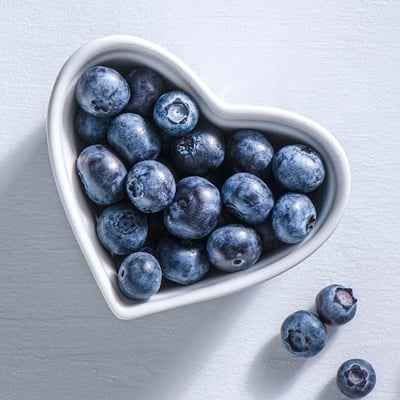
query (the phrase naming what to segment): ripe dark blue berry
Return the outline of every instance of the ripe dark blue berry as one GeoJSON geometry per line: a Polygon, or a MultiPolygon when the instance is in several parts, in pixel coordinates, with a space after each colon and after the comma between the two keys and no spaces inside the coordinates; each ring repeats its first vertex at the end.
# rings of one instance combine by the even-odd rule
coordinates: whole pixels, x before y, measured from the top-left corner
{"type": "Polygon", "coordinates": [[[96,230],[98,238],[104,247],[113,254],[118,255],[127,255],[139,249],[145,242],[148,230],[147,220],[145,215],[141,213],[129,204],[119,203],[105,208],[100,215],[97,221],[96,230]]]}
{"type": "Polygon", "coordinates": [[[126,188],[129,198],[134,206],[145,213],[154,213],[162,210],[171,203],[174,197],[176,188],[174,177],[168,168],[163,164],[157,161],[151,160],[147,160],[136,163],[132,168],[128,174],[126,182],[126,188]]]}
{"type": "Polygon", "coordinates": [[[203,175],[207,173],[209,169],[218,168],[224,160],[225,150],[224,140],[221,133],[214,127],[208,124],[203,124],[189,133],[182,137],[176,138],[171,145],[171,158],[177,170],[186,175],[203,175]]]}
{"type": "Polygon", "coordinates": [[[108,130],[107,137],[109,144],[127,161],[130,166],[142,160],[155,159],[159,155],[161,148],[161,140],[159,135],[151,124],[138,114],[129,113],[125,113],[117,116],[111,123],[108,130]]]}
{"type": "Polygon", "coordinates": [[[251,224],[258,224],[264,222],[267,218],[274,204],[273,196],[267,185],[259,178],[255,175],[245,172],[241,172],[233,175],[224,182],[221,192],[223,203],[228,210],[238,219],[243,222],[251,224]]]}
{"type": "Polygon", "coordinates": [[[154,121],[158,127],[171,136],[182,136],[193,130],[197,124],[199,117],[199,111],[196,104],[186,93],[179,91],[172,91],[163,94],[156,102],[154,107],[153,114],[154,121]]]}
{"type": "Polygon", "coordinates": [[[185,240],[179,239],[166,235],[160,241],[157,248],[157,256],[165,278],[180,285],[187,285],[198,281],[205,276],[209,269],[209,262],[206,255],[204,243],[200,241],[185,240]]]}
{"type": "Polygon", "coordinates": [[[81,108],[86,112],[96,117],[108,117],[113,116],[121,112],[128,102],[130,97],[130,90],[126,81],[115,69],[103,66],[95,66],[86,70],[78,82],[76,90],[76,99],[81,108]]]}
{"type": "Polygon", "coordinates": [[[162,272],[159,264],[156,258],[151,254],[144,252],[137,252],[129,255],[123,260],[118,271],[118,275],[117,279],[118,285],[122,293],[130,299],[139,300],[146,300],[159,291],[162,277],[162,272]]]}
{"type": "Polygon", "coordinates": [[[106,138],[108,127],[110,123],[111,119],[109,118],[99,118],[85,112],[79,108],[76,113],[75,118],[75,128],[77,133],[81,139],[85,142],[89,144],[98,144],[104,142],[106,138]]]}
{"type": "Polygon", "coordinates": [[[274,150],[271,144],[262,133],[254,130],[244,129],[236,132],[229,140],[227,146],[226,157],[231,169],[235,172],[248,172],[261,177],[265,177],[268,168],[274,155],[274,150]]]}
{"type": "Polygon", "coordinates": [[[131,91],[131,96],[125,110],[128,112],[139,114],[144,117],[150,117],[153,111],[154,104],[164,91],[164,85],[161,76],[156,72],[148,68],[139,68],[132,71],[125,77],[131,91]]]}
{"type": "Polygon", "coordinates": [[[168,231],[173,235],[179,238],[186,239],[199,239],[209,234],[217,225],[221,209],[221,203],[220,194],[217,188],[204,178],[196,176],[191,176],[183,179],[176,184],[176,193],[173,201],[164,211],[164,223],[168,231]]]}
{"type": "Polygon", "coordinates": [[[327,335],[325,326],[317,316],[307,311],[300,310],[288,316],[283,323],[281,327],[281,337],[284,347],[291,353],[297,356],[308,358],[316,355],[324,348],[327,342],[327,335]]]}
{"type": "Polygon", "coordinates": [[[357,300],[353,294],[353,290],[337,284],[333,284],[326,287],[319,292],[316,298],[316,311],[321,320],[327,324],[332,325],[343,325],[352,319],[356,313],[357,305],[357,300]]]}
{"type": "Polygon", "coordinates": [[[336,382],[339,389],[343,394],[352,399],[362,398],[366,396],[374,389],[376,382],[376,372],[370,363],[362,359],[350,359],[343,363],[339,368],[337,373],[336,382]]]}
{"type": "Polygon", "coordinates": [[[233,272],[249,268],[257,262],[262,252],[262,247],[260,238],[254,229],[238,224],[233,224],[224,226],[213,231],[208,239],[206,248],[210,262],[217,268],[226,272],[233,272]]]}
{"type": "Polygon", "coordinates": [[[87,196],[95,203],[99,205],[109,205],[120,201],[125,195],[125,183],[127,171],[124,165],[120,159],[106,147],[102,145],[91,145],[83,150],[79,155],[77,161],[77,172],[87,196]]]}
{"type": "Polygon", "coordinates": [[[287,193],[280,197],[275,204],[272,213],[272,225],[275,236],[281,241],[288,244],[298,243],[306,237],[315,225],[317,217],[316,215],[316,211],[312,202],[306,195],[297,193],[287,193]]]}
{"type": "Polygon", "coordinates": [[[308,193],[317,189],[323,182],[325,175],[325,169],[320,155],[313,149],[309,146],[301,144],[295,144],[283,147],[274,155],[272,166],[274,176],[277,182],[286,188],[292,191],[304,193],[308,193]]]}

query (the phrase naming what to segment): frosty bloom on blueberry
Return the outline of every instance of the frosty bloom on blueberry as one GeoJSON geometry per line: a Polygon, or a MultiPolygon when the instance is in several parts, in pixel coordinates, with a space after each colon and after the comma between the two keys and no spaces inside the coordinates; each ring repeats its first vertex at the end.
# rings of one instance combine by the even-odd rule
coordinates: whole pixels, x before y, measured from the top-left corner
{"type": "Polygon", "coordinates": [[[316,315],[307,311],[300,310],[288,316],[283,323],[281,329],[281,338],[284,345],[287,350],[294,355],[307,358],[312,357],[319,353],[325,346],[327,342],[327,338],[326,329],[324,325],[316,315]]]}
{"type": "Polygon", "coordinates": [[[158,99],[154,107],[153,115],[154,121],[158,127],[162,129],[166,133],[172,136],[181,136],[188,133],[194,129],[197,124],[199,117],[199,111],[196,104],[186,93],[179,91],[172,91],[164,94],[158,99]]]}
{"type": "Polygon", "coordinates": [[[323,182],[325,175],[325,169],[320,156],[316,151],[309,146],[300,144],[286,146],[280,149],[274,156],[272,166],[274,176],[277,182],[286,188],[292,191],[304,193],[308,193],[317,189],[323,182]]]}
{"type": "Polygon", "coordinates": [[[175,181],[173,176],[169,169],[163,164],[157,161],[151,160],[145,160],[135,164],[129,172],[127,177],[126,186],[127,193],[133,205],[144,213],[154,213],[162,210],[171,203],[174,197],[176,189],[175,181]]]}
{"type": "Polygon", "coordinates": [[[353,294],[353,290],[337,284],[333,284],[326,287],[319,292],[316,298],[316,311],[321,320],[327,324],[332,325],[343,325],[352,319],[356,313],[357,305],[357,300],[353,294]]]}
{"type": "Polygon", "coordinates": [[[125,77],[131,91],[131,96],[126,108],[127,112],[139,114],[144,117],[150,117],[156,100],[160,97],[164,90],[164,85],[161,76],[156,72],[148,68],[139,68],[133,70],[125,77]]]}
{"type": "Polygon", "coordinates": [[[374,369],[370,363],[362,359],[351,359],[343,363],[339,368],[337,373],[336,382],[339,389],[343,394],[352,399],[362,398],[366,396],[374,389],[376,382],[376,374],[374,369]]]}
{"type": "Polygon", "coordinates": [[[173,201],[164,211],[164,223],[168,231],[173,235],[179,238],[186,239],[197,239],[207,236],[217,225],[219,216],[221,209],[221,203],[220,194],[218,190],[214,185],[204,178],[197,176],[191,176],[183,179],[176,184],[176,193],[173,201]]]}
{"type": "Polygon", "coordinates": [[[166,235],[158,242],[157,254],[164,277],[171,281],[181,285],[187,285],[198,281],[204,277],[209,270],[210,266],[205,250],[205,245],[201,240],[193,241],[195,240],[179,239],[166,235]]]}
{"type": "Polygon", "coordinates": [[[208,124],[203,124],[184,136],[175,139],[171,145],[171,158],[174,164],[181,169],[184,173],[192,175],[203,175],[207,173],[209,169],[216,168],[220,166],[224,160],[225,150],[224,140],[221,132],[214,127],[208,124]]]}
{"type": "Polygon", "coordinates": [[[108,129],[107,138],[109,143],[127,162],[131,166],[139,161],[158,158],[157,157],[161,149],[161,140],[159,135],[150,123],[138,114],[129,113],[125,113],[117,116],[111,123],[108,129]]]}
{"type": "Polygon", "coordinates": [[[261,177],[265,177],[269,165],[274,155],[274,150],[271,144],[265,136],[259,131],[247,129],[239,130],[229,139],[227,147],[227,158],[233,172],[248,172],[261,177]]]}
{"type": "Polygon", "coordinates": [[[113,116],[121,112],[128,102],[130,97],[130,90],[126,81],[115,69],[103,66],[95,66],[86,70],[78,82],[76,90],[76,99],[81,108],[86,112],[96,117],[108,117],[113,116]]]}
{"type": "Polygon", "coordinates": [[[140,248],[145,242],[148,230],[146,216],[141,213],[129,204],[120,203],[108,207],[104,209],[97,220],[96,231],[98,238],[104,247],[113,254],[120,255],[127,255],[140,248]]]}
{"type": "Polygon", "coordinates": [[[75,116],[75,128],[77,133],[83,141],[89,144],[95,144],[104,142],[106,138],[108,127],[112,119],[106,117],[102,118],[98,118],[92,115],[85,112],[81,109],[78,109],[75,116]]]}
{"type": "Polygon", "coordinates": [[[316,222],[316,211],[310,199],[305,194],[291,193],[287,193],[279,198],[275,204],[272,213],[272,226],[274,233],[279,240],[288,244],[294,244],[299,242],[305,238],[314,226],[316,222]]]}
{"type": "Polygon", "coordinates": [[[210,262],[217,268],[226,272],[233,272],[246,269],[255,264],[258,260],[262,252],[261,241],[254,229],[238,224],[233,224],[221,227],[212,232],[207,242],[206,248],[210,262]]]}
{"type": "MultiPolygon", "coordinates": [[[[147,67],[132,67],[124,79],[116,69],[95,65],[84,72],[78,82],[75,93],[78,106],[73,123],[81,151],[77,159],[76,169],[86,197],[98,206],[93,210],[97,216],[96,231],[99,242],[114,259],[118,268],[116,256],[125,256],[118,271],[117,280],[121,293],[131,299],[146,300],[160,289],[161,277],[180,285],[194,284],[205,277],[211,267],[229,273],[246,269],[257,263],[261,256],[287,244],[298,243],[308,235],[316,222],[316,212],[313,202],[304,194],[316,190],[324,181],[325,171],[321,156],[306,144],[295,144],[282,147],[275,153],[276,142],[271,143],[267,133],[245,127],[232,133],[201,116],[197,104],[188,93],[170,86],[159,73],[147,67]]],[[[300,312],[287,320],[282,334],[290,351],[306,357],[316,354],[326,344],[324,325],[316,316],[300,312]]],[[[322,320],[328,323],[344,323],[354,315],[356,303],[350,288],[332,287],[321,292],[317,299],[317,310],[322,320]]]]}
{"type": "Polygon", "coordinates": [[[259,178],[251,173],[236,173],[226,180],[222,187],[222,195],[223,203],[230,213],[231,213],[238,219],[243,222],[251,224],[258,224],[264,222],[267,218],[274,204],[273,196],[267,185],[259,178]]]}
{"type": "Polygon", "coordinates": [[[84,149],[79,155],[77,161],[77,172],[86,194],[90,200],[99,205],[109,205],[120,201],[125,195],[125,182],[127,171],[124,165],[114,153],[102,145],[92,145],[84,149]]]}
{"type": "Polygon", "coordinates": [[[162,274],[160,266],[156,258],[151,254],[144,252],[137,252],[129,255],[123,260],[118,271],[118,285],[122,293],[129,298],[136,300],[146,300],[156,293],[160,289],[162,274]]]}

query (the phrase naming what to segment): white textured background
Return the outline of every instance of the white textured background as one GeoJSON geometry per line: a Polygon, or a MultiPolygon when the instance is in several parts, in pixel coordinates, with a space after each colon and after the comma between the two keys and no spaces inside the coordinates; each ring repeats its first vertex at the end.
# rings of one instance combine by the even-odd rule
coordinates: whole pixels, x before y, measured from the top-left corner
{"type": "Polygon", "coordinates": [[[156,1],[39,1],[1,2],[0,33],[0,400],[88,399],[183,400],[226,399],[341,400],[332,382],[338,367],[346,358],[363,357],[375,365],[379,380],[370,400],[400,399],[399,311],[400,297],[399,197],[400,193],[400,3],[395,0],[335,1],[156,1]],[[291,271],[271,281],[229,297],[126,322],[118,320],[109,312],[73,237],[57,195],[48,160],[45,135],[46,109],[51,87],[63,62],[75,49],[93,38],[116,33],[134,34],[157,42],[187,62],[222,99],[232,102],[278,106],[309,116],[334,132],[350,158],[353,182],[352,193],[347,212],[335,234],[317,253],[291,271]],[[284,317],[298,309],[312,309],[315,295],[323,286],[337,282],[353,287],[359,300],[358,313],[352,323],[330,332],[330,343],[320,355],[307,361],[295,360],[283,351],[277,335],[284,317]]]}

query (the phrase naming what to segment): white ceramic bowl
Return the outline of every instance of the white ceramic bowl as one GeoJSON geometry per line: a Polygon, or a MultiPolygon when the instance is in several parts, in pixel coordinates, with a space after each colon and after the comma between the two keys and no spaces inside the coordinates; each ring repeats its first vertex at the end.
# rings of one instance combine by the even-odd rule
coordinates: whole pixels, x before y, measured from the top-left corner
{"type": "Polygon", "coordinates": [[[332,234],[339,222],[344,211],[350,193],[350,173],[347,158],[341,146],[330,132],[309,119],[285,110],[261,106],[234,105],[222,103],[207,87],[191,69],[169,52],[155,44],[139,38],[119,35],[97,39],[82,47],[69,58],[62,68],[55,83],[49,103],[47,124],[48,146],[54,177],[65,211],[77,240],[98,285],[108,305],[118,318],[130,319],[183,305],[202,301],[226,295],[274,277],[290,269],[317,250],[332,234]],[[116,281],[116,270],[112,259],[98,242],[95,232],[95,212],[84,195],[75,168],[76,159],[81,147],[74,133],[73,118],[76,109],[75,88],[80,77],[87,68],[100,64],[114,67],[122,71],[127,71],[133,66],[144,65],[156,70],[173,85],[189,93],[198,103],[201,113],[212,123],[225,130],[252,128],[265,132],[273,143],[278,144],[299,142],[311,145],[322,155],[326,168],[326,180],[313,199],[317,205],[318,221],[311,233],[304,241],[263,256],[257,264],[247,270],[230,274],[215,274],[195,284],[185,287],[172,286],[165,288],[146,302],[131,301],[120,294],[116,281]]]}

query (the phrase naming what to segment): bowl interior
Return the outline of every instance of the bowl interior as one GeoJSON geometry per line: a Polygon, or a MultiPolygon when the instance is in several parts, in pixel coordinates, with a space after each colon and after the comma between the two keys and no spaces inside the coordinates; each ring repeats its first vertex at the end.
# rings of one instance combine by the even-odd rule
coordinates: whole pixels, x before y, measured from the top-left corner
{"type": "Polygon", "coordinates": [[[172,55],[156,45],[142,40],[124,36],[104,38],[86,45],[71,56],[60,72],[54,87],[49,106],[48,121],[48,137],[50,157],[56,182],[67,216],[89,266],[110,308],[119,318],[131,318],[178,306],[224,295],[273,277],[289,269],[312,253],[326,240],[336,227],[344,210],[349,191],[350,181],[347,160],[340,146],[331,134],[314,122],[289,112],[265,107],[237,106],[222,104],[190,69],[172,55]],[[161,291],[145,302],[135,302],[121,295],[116,282],[116,260],[107,253],[97,240],[95,229],[96,216],[99,210],[84,196],[75,168],[76,158],[84,146],[74,133],[74,114],[76,110],[75,89],[77,82],[84,71],[94,65],[105,65],[115,68],[123,74],[138,66],[147,66],[160,73],[171,88],[178,88],[189,93],[198,103],[202,116],[228,134],[239,129],[249,128],[263,131],[276,149],[283,145],[296,142],[309,144],[321,154],[326,168],[326,178],[322,186],[310,196],[317,209],[318,221],[311,233],[304,241],[295,245],[286,245],[275,251],[263,255],[257,264],[247,270],[230,274],[219,272],[214,269],[201,282],[185,287],[164,283],[161,291]]]}

